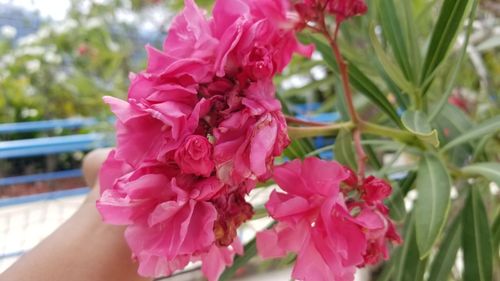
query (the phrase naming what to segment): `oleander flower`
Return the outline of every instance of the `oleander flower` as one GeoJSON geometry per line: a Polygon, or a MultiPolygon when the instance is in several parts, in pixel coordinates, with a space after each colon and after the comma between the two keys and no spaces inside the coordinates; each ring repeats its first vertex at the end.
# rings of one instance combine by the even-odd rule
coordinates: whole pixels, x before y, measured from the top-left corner
{"type": "Polygon", "coordinates": [[[368,8],[364,0],[292,0],[295,6],[296,10],[304,21],[315,21],[320,20],[324,12],[334,15],[337,23],[341,23],[343,21],[352,17],[362,15],[366,13],[368,8]]]}
{"type": "Polygon", "coordinates": [[[213,146],[206,137],[198,135],[189,135],[186,139],[180,148],[176,150],[175,155],[175,161],[177,162],[183,173],[190,174],[207,177],[210,176],[215,166],[212,157],[213,146]]]}
{"type": "Polygon", "coordinates": [[[329,0],[327,8],[328,11],[336,16],[336,21],[339,22],[343,21],[351,17],[357,16],[366,13],[367,7],[364,0],[329,0]]]}
{"type": "Polygon", "coordinates": [[[293,278],[299,280],[353,280],[356,268],[362,266],[375,263],[382,258],[387,258],[387,241],[401,242],[383,204],[378,201],[376,206],[368,205],[359,198],[348,198],[340,190],[343,183],[350,178],[350,173],[343,167],[335,162],[329,162],[313,158],[306,158],[302,164],[300,160],[291,161],[275,168],[274,179],[285,193],[274,191],[271,195],[266,207],[271,217],[278,221],[277,226],[270,230],[266,230],[257,234],[257,247],[260,255],[264,258],[273,258],[285,256],[288,252],[297,254],[297,260],[292,273],[293,278]]]}
{"type": "Polygon", "coordinates": [[[288,64],[293,53],[310,55],[313,48],[300,45],[296,38],[294,27],[287,17],[289,10],[288,2],[284,0],[216,0],[212,18],[207,18],[192,0],[185,0],[185,8],[174,20],[161,50],[147,46],[148,62],[145,71],[130,75],[131,83],[126,101],[110,97],[103,98],[117,117],[117,145],[104,164],[101,175],[101,197],[96,205],[106,223],[126,225],[126,239],[139,265],[139,273],[144,276],[157,277],[169,275],[194,261],[202,261],[202,270],[209,280],[216,280],[226,266],[230,265],[235,254],[241,254],[242,250],[237,234],[238,227],[253,216],[253,207],[245,201],[245,196],[255,185],[258,180],[265,180],[271,177],[274,159],[289,144],[284,117],[272,83],[273,76],[288,64]]]}
{"type": "Polygon", "coordinates": [[[242,109],[230,114],[214,131],[215,140],[214,157],[217,167],[218,176],[224,183],[240,183],[247,179],[264,181],[270,177],[275,156],[279,156],[290,141],[287,135],[285,118],[281,112],[281,105],[274,97],[274,87],[270,81],[253,83],[247,90],[246,95],[241,101],[242,109]]]}
{"type": "Polygon", "coordinates": [[[392,189],[390,185],[385,181],[381,179],[376,178],[373,176],[368,176],[364,181],[362,187],[363,191],[362,198],[365,202],[372,203],[382,202],[382,200],[388,197],[392,193],[392,189]]]}

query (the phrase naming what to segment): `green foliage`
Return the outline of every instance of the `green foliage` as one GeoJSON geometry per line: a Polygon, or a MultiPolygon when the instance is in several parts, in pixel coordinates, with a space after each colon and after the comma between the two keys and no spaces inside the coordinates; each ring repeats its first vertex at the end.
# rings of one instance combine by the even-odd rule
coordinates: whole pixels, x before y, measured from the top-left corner
{"type": "Polygon", "coordinates": [[[419,111],[410,111],[412,110],[404,112],[401,119],[405,128],[417,136],[421,140],[434,146],[435,147],[439,147],[439,140],[437,130],[431,128],[429,121],[424,113],[419,111]]]}
{"type": "Polygon", "coordinates": [[[488,219],[486,209],[479,191],[477,187],[470,190],[464,210],[463,220],[462,245],[464,253],[464,281],[487,281],[492,280],[492,260],[492,245],[488,219]]]}
{"type": "Polygon", "coordinates": [[[0,84],[0,122],[15,122],[72,117],[76,115],[84,116],[103,117],[109,116],[109,111],[100,98],[105,95],[124,97],[126,93],[129,72],[138,70],[145,57],[141,47],[137,46],[138,31],[137,27],[118,20],[116,13],[128,9],[119,3],[93,4],[84,13],[78,1],[73,1],[68,17],[61,22],[45,21],[37,32],[21,39],[15,43],[7,39],[0,38],[0,84]],[[139,60],[133,58],[139,47],[142,53],[139,60]]]}
{"type": "Polygon", "coordinates": [[[353,140],[350,131],[342,129],[337,136],[336,141],[334,147],[335,160],[344,165],[351,167],[355,170],[357,170],[357,166],[354,146],[353,145],[353,140]]]}
{"type": "MultiPolygon", "coordinates": [[[[462,280],[496,280],[491,268],[500,268],[498,255],[500,216],[497,188],[500,180],[500,130],[498,89],[500,82],[498,38],[477,40],[477,36],[485,31],[480,27],[491,14],[479,6],[479,0],[414,0],[410,1],[378,0],[369,2],[368,15],[345,22],[341,30],[340,47],[348,66],[349,78],[355,93],[355,105],[363,120],[375,123],[380,127],[362,127],[363,142],[370,145],[370,159],[385,159],[380,167],[370,160],[369,173],[391,176],[405,174],[398,182],[392,180],[393,194],[387,201],[391,217],[404,228],[404,244],[393,249],[390,260],[384,264],[381,272],[374,280],[462,280]],[[400,130],[411,134],[418,141],[403,141],[399,134],[390,130],[400,130]],[[459,250],[464,251],[465,271],[461,272],[457,262],[459,250]],[[405,208],[405,202],[411,201],[416,191],[417,199],[405,208]],[[394,164],[402,159],[406,164],[394,164]],[[493,254],[485,250],[493,247],[493,254]],[[495,218],[490,224],[487,217],[495,218]]],[[[285,98],[290,100],[300,95],[314,95],[342,114],[341,121],[349,121],[343,90],[338,79],[339,69],[329,44],[320,35],[310,32],[302,32],[301,42],[314,44],[322,57],[322,62],[331,72],[323,80],[334,84],[324,88],[308,83],[303,89],[317,88],[317,92],[311,91],[303,92],[299,89],[285,98]]],[[[357,164],[350,131],[339,131],[334,147],[336,160],[355,169],[357,164]]],[[[317,148],[318,153],[332,147],[317,148]]]]}
{"type": "Polygon", "coordinates": [[[417,184],[418,198],[415,207],[416,229],[416,234],[417,242],[421,258],[428,256],[432,248],[439,236],[442,229],[446,222],[450,205],[450,199],[451,181],[447,169],[439,158],[432,154],[425,154],[420,161],[418,169],[417,184]]]}

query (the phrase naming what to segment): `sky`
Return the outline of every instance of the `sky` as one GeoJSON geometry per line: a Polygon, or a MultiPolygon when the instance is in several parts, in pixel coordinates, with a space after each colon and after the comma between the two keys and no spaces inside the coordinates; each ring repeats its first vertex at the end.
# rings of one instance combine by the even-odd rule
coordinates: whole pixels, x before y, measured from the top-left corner
{"type": "Polygon", "coordinates": [[[63,20],[65,17],[70,6],[70,2],[66,0],[12,0],[0,0],[0,4],[9,4],[13,6],[20,7],[30,11],[38,11],[43,18],[50,18],[56,21],[63,20]]]}

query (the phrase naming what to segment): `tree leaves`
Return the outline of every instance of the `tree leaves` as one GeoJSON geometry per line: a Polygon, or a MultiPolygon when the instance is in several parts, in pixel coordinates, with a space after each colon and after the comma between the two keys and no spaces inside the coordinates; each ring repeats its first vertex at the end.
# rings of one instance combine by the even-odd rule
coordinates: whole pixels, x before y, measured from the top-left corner
{"type": "Polygon", "coordinates": [[[439,140],[437,130],[433,130],[426,116],[423,112],[417,111],[407,111],[402,115],[402,120],[403,124],[406,128],[408,130],[417,136],[421,140],[425,142],[429,143],[435,147],[439,147],[439,140]]]}
{"type": "Polygon", "coordinates": [[[464,270],[463,281],[491,281],[493,268],[492,261],[492,244],[490,231],[485,207],[481,197],[479,189],[475,188],[471,188],[463,213],[463,222],[462,245],[464,253],[464,270]]]}
{"type": "Polygon", "coordinates": [[[415,207],[416,231],[418,248],[420,253],[420,257],[423,258],[429,254],[441,231],[446,222],[450,205],[450,199],[451,181],[447,170],[445,166],[438,157],[432,154],[425,154],[420,161],[417,178],[417,184],[418,198],[415,207]]]}

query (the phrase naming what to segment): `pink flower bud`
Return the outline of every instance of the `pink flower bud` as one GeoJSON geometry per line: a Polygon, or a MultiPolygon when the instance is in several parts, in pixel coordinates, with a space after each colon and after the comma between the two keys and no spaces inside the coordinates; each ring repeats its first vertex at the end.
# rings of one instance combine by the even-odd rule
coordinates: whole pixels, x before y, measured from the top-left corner
{"type": "Polygon", "coordinates": [[[213,147],[206,137],[198,135],[192,135],[188,136],[183,144],[175,153],[175,160],[180,167],[183,173],[192,174],[208,177],[212,172],[214,168],[214,163],[212,159],[212,155],[213,147]]]}
{"type": "Polygon", "coordinates": [[[381,179],[373,177],[374,176],[370,176],[365,179],[361,187],[363,195],[362,194],[362,199],[370,203],[379,202],[386,198],[391,194],[392,190],[391,186],[385,181],[381,179]]]}

